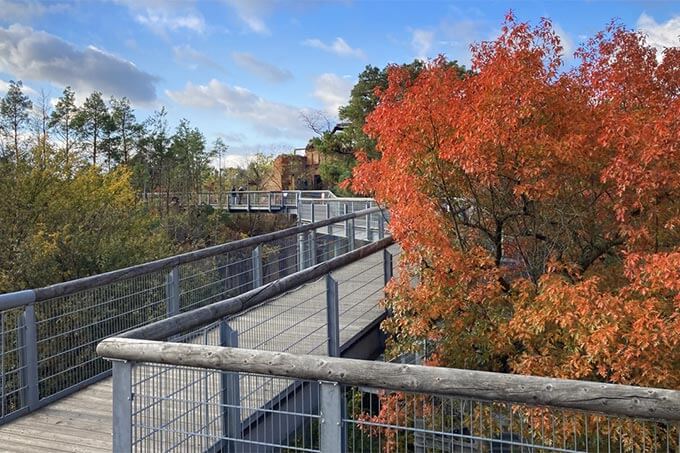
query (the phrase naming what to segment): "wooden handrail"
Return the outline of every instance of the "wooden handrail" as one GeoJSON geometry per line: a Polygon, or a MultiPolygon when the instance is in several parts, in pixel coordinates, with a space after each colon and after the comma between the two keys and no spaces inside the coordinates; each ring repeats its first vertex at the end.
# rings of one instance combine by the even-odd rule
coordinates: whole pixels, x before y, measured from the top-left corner
{"type": "Polygon", "coordinates": [[[402,391],[499,402],[524,404],[602,413],[612,415],[676,422],[680,420],[680,391],[520,375],[348,359],[203,345],[152,341],[124,338],[111,338],[99,343],[97,353],[104,358],[140,362],[146,362],[284,377],[298,379],[328,381],[357,386],[365,386],[394,391],[402,391]]]}

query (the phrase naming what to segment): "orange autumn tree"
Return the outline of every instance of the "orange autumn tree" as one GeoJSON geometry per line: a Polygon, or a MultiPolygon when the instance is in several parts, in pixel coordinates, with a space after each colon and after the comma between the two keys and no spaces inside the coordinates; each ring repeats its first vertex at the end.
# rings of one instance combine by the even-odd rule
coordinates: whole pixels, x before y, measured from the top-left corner
{"type": "Polygon", "coordinates": [[[395,66],[389,73],[389,86],[381,92],[377,109],[367,118],[365,131],[376,140],[380,157],[374,160],[360,154],[352,182],[354,190],[370,194],[390,208],[392,233],[403,249],[401,274],[390,286],[386,302],[393,315],[385,324],[393,354],[425,341],[435,346],[432,363],[447,366],[680,388],[680,49],[671,47],[659,55],[640,34],[613,23],[577,50],[573,69],[564,69],[560,40],[547,19],[535,26],[519,22],[509,13],[498,39],[472,46],[473,73],[462,78],[442,57],[428,63],[416,78],[395,66]]]}

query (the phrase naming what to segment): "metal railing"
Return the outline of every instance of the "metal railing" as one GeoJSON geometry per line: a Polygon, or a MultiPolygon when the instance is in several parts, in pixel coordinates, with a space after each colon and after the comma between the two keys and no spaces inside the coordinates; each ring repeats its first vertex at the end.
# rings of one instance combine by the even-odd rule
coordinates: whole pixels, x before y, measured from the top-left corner
{"type": "MultiPolygon", "coordinates": [[[[388,249],[394,241],[388,237],[236,297],[178,315],[125,333],[123,337],[156,339],[172,337],[174,341],[310,353],[326,353],[335,357],[347,352],[355,356],[374,358],[380,351],[378,324],[384,317],[384,309],[379,305],[385,283],[392,277],[392,254],[388,249]],[[361,354],[362,347],[370,349],[361,354]]],[[[153,401],[136,392],[134,413],[152,417],[163,425],[173,425],[179,417],[175,410],[165,411],[163,402],[177,394],[200,395],[211,402],[225,396],[244,406],[238,413],[238,425],[232,416],[229,429],[241,429],[246,425],[251,437],[257,436],[263,426],[269,426],[268,416],[275,416],[272,411],[263,413],[257,408],[280,404],[282,400],[296,399],[307,392],[280,380],[263,378],[253,381],[234,379],[194,378],[180,374],[171,376],[162,371],[158,373],[144,371],[139,384],[162,399],[153,401]]],[[[140,427],[134,431],[135,448],[157,450],[162,439],[168,437],[164,431],[140,427]]],[[[213,408],[192,406],[182,409],[187,419],[201,420],[210,425],[220,424],[219,419],[222,415],[213,408]]],[[[172,442],[170,449],[183,445],[190,450],[218,448],[206,444],[208,437],[187,441],[179,439],[172,442]]],[[[285,437],[301,427],[289,423],[287,427],[279,426],[277,438],[285,437]]],[[[114,439],[113,451],[126,451],[133,447],[114,439]]],[[[114,407],[121,396],[113,393],[114,407]]],[[[114,408],[114,426],[119,419],[114,408]]]]}
{"type": "Polygon", "coordinates": [[[0,423],[4,423],[56,400],[110,375],[110,364],[95,354],[96,345],[105,338],[167,318],[201,308],[268,284],[313,265],[336,257],[367,243],[368,238],[381,238],[385,235],[384,220],[368,223],[370,232],[360,239],[355,236],[354,221],[359,218],[382,217],[380,208],[367,210],[179,255],[119,270],[45,287],[0,295],[0,423]]]}
{"type": "Polygon", "coordinates": [[[187,193],[181,192],[156,192],[140,194],[140,198],[152,206],[169,206],[174,204],[185,205],[209,205],[215,208],[236,211],[252,211],[289,212],[298,215],[301,221],[310,222],[366,209],[377,206],[374,200],[370,198],[338,197],[328,190],[312,191],[256,191],[200,192],[187,193]]]}
{"type": "Polygon", "coordinates": [[[215,346],[115,338],[100,343],[98,353],[114,361],[114,450],[119,451],[219,451],[394,452],[608,452],[656,451],[677,452],[680,447],[680,391],[547,378],[335,358],[215,346]],[[268,388],[274,381],[276,390],[284,388],[287,392],[270,392],[264,404],[242,398],[238,391],[244,388],[268,388]],[[258,425],[246,423],[256,417],[258,425]]]}

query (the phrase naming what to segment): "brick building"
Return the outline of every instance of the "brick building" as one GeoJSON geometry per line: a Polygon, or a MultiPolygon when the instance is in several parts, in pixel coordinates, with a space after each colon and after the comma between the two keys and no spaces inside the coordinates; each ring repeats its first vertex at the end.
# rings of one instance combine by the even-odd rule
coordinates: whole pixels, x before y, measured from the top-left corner
{"type": "Polygon", "coordinates": [[[264,190],[318,190],[327,188],[321,179],[319,171],[319,167],[323,159],[321,153],[308,145],[304,151],[304,155],[290,154],[285,154],[277,156],[274,160],[272,174],[265,184],[264,190]]]}

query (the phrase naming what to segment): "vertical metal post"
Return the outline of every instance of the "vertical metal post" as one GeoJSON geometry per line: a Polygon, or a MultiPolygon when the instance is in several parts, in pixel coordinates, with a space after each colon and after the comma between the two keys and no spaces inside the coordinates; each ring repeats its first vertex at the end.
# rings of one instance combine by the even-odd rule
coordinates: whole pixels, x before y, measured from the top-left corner
{"type": "Polygon", "coordinates": [[[326,274],[326,293],[328,344],[328,355],[331,357],[340,357],[340,340],[339,317],[339,303],[338,284],[331,274],[326,274]]]}
{"type": "MultiPolygon", "coordinates": [[[[326,220],[331,218],[330,210],[330,206],[329,202],[326,202],[325,207],[325,218],[326,220]]],[[[331,235],[333,234],[333,225],[331,224],[332,225],[328,225],[327,230],[328,234],[331,235]]]]}
{"type": "Polygon", "coordinates": [[[320,382],[320,436],[319,451],[326,453],[340,453],[345,451],[343,444],[342,403],[342,388],[338,383],[332,382],[320,382]]]}
{"type": "Polygon", "coordinates": [[[270,192],[268,192],[268,211],[271,212],[272,210],[272,193],[270,192]]]}
{"type": "Polygon", "coordinates": [[[386,286],[393,276],[393,258],[392,254],[387,250],[389,249],[384,249],[383,252],[384,277],[384,283],[386,286]]]}
{"type": "Polygon", "coordinates": [[[263,285],[263,269],[261,249],[259,244],[252,252],[252,258],[253,280],[253,289],[259,287],[263,285]]]}
{"type": "MultiPolygon", "coordinates": [[[[224,438],[222,442],[222,452],[235,452],[242,435],[241,413],[240,406],[241,402],[240,395],[239,374],[234,372],[221,372],[221,393],[222,417],[222,433],[224,438]]],[[[220,345],[226,347],[238,347],[238,333],[230,328],[227,322],[222,320],[220,324],[220,345]]]]}
{"type": "MultiPolygon", "coordinates": [[[[347,252],[351,251],[351,250],[349,245],[350,241],[349,239],[351,230],[350,232],[349,220],[345,220],[345,226],[344,224],[345,233],[345,237],[347,241],[347,252]]],[[[348,206],[345,202],[342,206],[342,211],[343,215],[347,214],[348,212],[348,206]]]]}
{"type": "Polygon", "coordinates": [[[132,362],[115,360],[112,362],[113,368],[112,372],[113,376],[112,396],[113,414],[113,440],[112,451],[124,453],[132,451],[132,402],[133,398],[132,387],[132,362]]]}
{"type": "Polygon", "coordinates": [[[305,269],[305,239],[306,233],[304,232],[298,234],[297,244],[298,254],[298,271],[305,269]]]}
{"type": "Polygon", "coordinates": [[[227,256],[223,255],[218,255],[215,259],[215,264],[217,271],[218,277],[220,281],[220,285],[219,285],[221,297],[223,299],[227,297],[227,293],[229,290],[229,281],[227,269],[228,267],[228,261],[227,256]]]}
{"type": "Polygon", "coordinates": [[[247,207],[247,211],[250,212],[251,208],[251,195],[248,191],[248,193],[246,193],[247,207]]]}
{"type": "Polygon", "coordinates": [[[315,206],[316,204],[313,200],[310,204],[310,209],[311,207],[310,214],[310,219],[311,223],[314,223],[315,221],[315,206]]]}
{"type": "Polygon", "coordinates": [[[23,388],[23,401],[29,410],[33,410],[37,407],[39,400],[38,371],[37,330],[34,304],[24,306],[24,310],[20,318],[21,327],[18,338],[19,342],[21,364],[22,368],[20,377],[23,388]]]}
{"type": "MultiPolygon", "coordinates": [[[[367,214],[366,217],[366,238],[368,242],[372,242],[373,240],[372,236],[371,223],[371,214],[367,214]]],[[[365,209],[369,209],[371,206],[370,202],[366,202],[365,205],[365,209]]]]}
{"type": "Polygon", "coordinates": [[[355,242],[356,244],[355,222],[355,219],[353,218],[348,220],[349,229],[348,236],[349,251],[353,251],[356,247],[355,242]]]}
{"type": "Polygon", "coordinates": [[[317,263],[316,249],[317,245],[317,239],[316,230],[311,230],[308,235],[309,241],[309,263],[310,267],[316,265],[317,263]]]}
{"type": "Polygon", "coordinates": [[[180,289],[179,285],[180,281],[178,267],[173,267],[171,271],[166,276],[166,289],[167,311],[167,316],[170,317],[180,313],[180,289]]]}
{"type": "Polygon", "coordinates": [[[382,240],[385,236],[385,220],[382,211],[378,213],[378,238],[382,240]]]}

